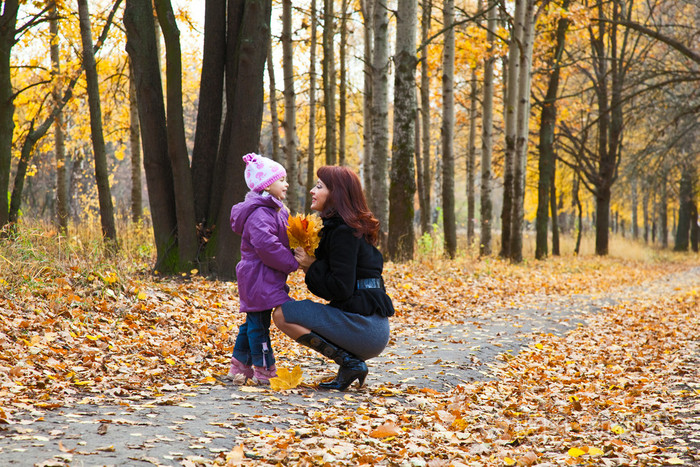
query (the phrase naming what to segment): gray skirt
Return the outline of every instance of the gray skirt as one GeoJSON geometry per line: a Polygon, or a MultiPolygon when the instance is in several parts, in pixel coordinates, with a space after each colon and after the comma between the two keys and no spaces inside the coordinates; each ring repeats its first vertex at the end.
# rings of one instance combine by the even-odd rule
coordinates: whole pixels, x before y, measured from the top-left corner
{"type": "Polygon", "coordinates": [[[320,335],[331,342],[364,360],[378,356],[386,347],[389,341],[390,329],[388,318],[377,315],[365,316],[353,313],[347,313],[334,307],[309,300],[289,301],[282,305],[285,322],[301,325],[320,335]]]}

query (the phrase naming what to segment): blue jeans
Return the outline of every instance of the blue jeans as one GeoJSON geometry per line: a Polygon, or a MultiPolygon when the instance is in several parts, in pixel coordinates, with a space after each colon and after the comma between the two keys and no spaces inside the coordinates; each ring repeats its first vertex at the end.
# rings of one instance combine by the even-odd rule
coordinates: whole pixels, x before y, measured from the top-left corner
{"type": "Polygon", "coordinates": [[[269,331],[271,320],[271,314],[272,310],[257,312],[246,312],[246,322],[239,327],[238,334],[234,346],[233,357],[246,365],[251,366],[262,367],[268,369],[275,365],[275,360],[271,344],[269,331]]]}

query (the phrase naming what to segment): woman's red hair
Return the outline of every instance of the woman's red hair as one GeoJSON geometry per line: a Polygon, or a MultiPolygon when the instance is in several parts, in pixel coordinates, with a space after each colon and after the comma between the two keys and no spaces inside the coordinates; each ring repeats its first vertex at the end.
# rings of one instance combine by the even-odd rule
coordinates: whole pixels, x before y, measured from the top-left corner
{"type": "Polygon", "coordinates": [[[318,169],[317,174],[319,178],[330,191],[321,216],[325,218],[338,214],[348,226],[354,229],[358,237],[363,236],[371,245],[376,245],[378,240],[378,234],[380,226],[379,222],[369,209],[364,195],[359,177],[350,168],[343,166],[323,166],[318,169]]]}

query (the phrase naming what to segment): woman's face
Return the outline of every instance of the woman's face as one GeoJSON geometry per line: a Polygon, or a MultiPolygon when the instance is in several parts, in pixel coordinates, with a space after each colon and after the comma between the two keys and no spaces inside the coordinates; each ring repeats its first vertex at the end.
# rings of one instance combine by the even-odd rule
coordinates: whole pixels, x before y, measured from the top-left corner
{"type": "Polygon", "coordinates": [[[329,191],[325,184],[319,179],[316,184],[314,188],[310,190],[312,197],[311,206],[310,206],[312,210],[321,212],[323,210],[329,195],[329,191]]]}

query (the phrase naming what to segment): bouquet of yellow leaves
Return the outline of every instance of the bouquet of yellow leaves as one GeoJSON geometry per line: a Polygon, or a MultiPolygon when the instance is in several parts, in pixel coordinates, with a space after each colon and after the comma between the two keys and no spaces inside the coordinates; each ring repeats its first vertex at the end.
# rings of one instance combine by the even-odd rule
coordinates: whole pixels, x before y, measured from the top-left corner
{"type": "Polygon", "coordinates": [[[312,213],[307,215],[301,214],[289,215],[287,233],[289,238],[290,248],[294,249],[301,246],[310,256],[314,256],[314,253],[319,244],[320,240],[319,233],[323,225],[321,218],[316,214],[312,213]]]}

